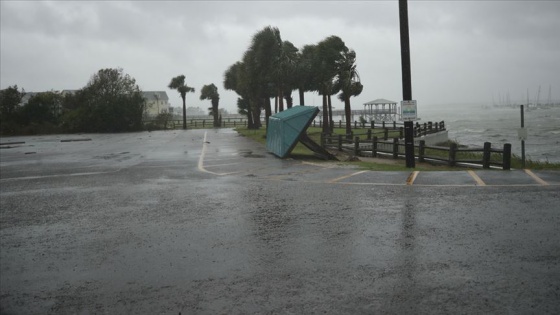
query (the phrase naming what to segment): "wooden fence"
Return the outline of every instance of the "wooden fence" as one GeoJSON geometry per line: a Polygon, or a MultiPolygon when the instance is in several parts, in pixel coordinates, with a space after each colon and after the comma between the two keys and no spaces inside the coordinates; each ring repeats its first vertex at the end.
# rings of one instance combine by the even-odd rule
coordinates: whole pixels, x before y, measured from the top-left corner
{"type": "MultiPolygon", "coordinates": [[[[395,121],[391,122],[386,122],[384,121],[375,123],[375,121],[371,121],[368,123],[364,122],[360,122],[354,121],[353,126],[352,124],[353,129],[384,129],[395,130],[404,129],[404,123],[395,121]]],[[[429,122],[421,124],[416,122],[414,129],[415,137],[437,132],[445,129],[445,121],[439,122],[429,122]]],[[[345,128],[346,125],[340,119],[338,122],[333,124],[333,127],[341,128],[345,128]]],[[[318,122],[314,120],[311,126],[316,127],[322,127],[322,121],[318,122]]]]}
{"type": "MultiPolygon", "coordinates": [[[[365,129],[356,128],[353,130],[358,130],[362,132],[353,131],[349,134],[343,135],[338,134],[322,135],[324,142],[330,144],[334,142],[339,142],[339,138],[341,137],[345,139],[344,143],[353,143],[354,136],[364,137],[369,140],[376,136],[385,140],[392,138],[404,139],[404,124],[395,122],[387,123],[383,122],[377,125],[372,121],[370,124],[371,128],[365,129]]],[[[422,124],[416,123],[414,130],[414,137],[419,137],[439,132],[445,130],[445,125],[444,120],[440,122],[430,122],[422,124]]]]}
{"type": "MultiPolygon", "coordinates": [[[[495,166],[501,167],[505,170],[511,169],[511,144],[507,143],[500,149],[492,148],[491,143],[485,142],[482,148],[459,148],[456,143],[451,143],[449,147],[437,146],[426,146],[424,140],[420,140],[419,145],[415,146],[415,157],[420,162],[429,161],[446,164],[450,166],[455,166],[460,164],[479,165],[486,169],[495,166]]],[[[404,142],[397,138],[389,140],[384,136],[383,141],[374,135],[361,143],[359,135],[352,139],[346,139],[342,134],[335,137],[323,136],[321,142],[324,147],[332,149],[351,151],[356,156],[367,156],[372,157],[387,156],[397,159],[401,157],[405,157],[404,148],[404,142]]]]}
{"type": "MultiPolygon", "coordinates": [[[[200,118],[193,119],[186,119],[187,129],[209,128],[213,127],[213,118],[204,119],[200,118]]],[[[233,128],[240,126],[247,126],[247,118],[222,118],[221,127],[226,128],[226,127],[233,128]]],[[[181,129],[183,126],[183,119],[173,119],[167,121],[167,129],[181,129]]],[[[163,127],[162,124],[164,123],[153,120],[147,120],[143,122],[145,126],[152,124],[160,126],[158,127],[163,127]]]]}

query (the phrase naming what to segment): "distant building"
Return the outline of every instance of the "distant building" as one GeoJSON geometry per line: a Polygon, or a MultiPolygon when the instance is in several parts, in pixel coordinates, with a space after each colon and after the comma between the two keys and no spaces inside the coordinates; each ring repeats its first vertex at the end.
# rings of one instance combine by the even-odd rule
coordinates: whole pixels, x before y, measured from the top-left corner
{"type": "Polygon", "coordinates": [[[41,92],[25,92],[25,93],[21,99],[19,106],[22,106],[27,104],[31,98],[35,96],[41,92]]]}
{"type": "Polygon", "coordinates": [[[169,99],[165,91],[143,91],[142,93],[145,100],[145,115],[148,117],[154,117],[161,113],[171,113],[173,112],[169,102],[169,99]]]}
{"type": "Polygon", "coordinates": [[[364,104],[364,110],[363,114],[366,121],[397,121],[399,113],[398,114],[397,102],[384,99],[378,99],[365,103],[364,104]]]}

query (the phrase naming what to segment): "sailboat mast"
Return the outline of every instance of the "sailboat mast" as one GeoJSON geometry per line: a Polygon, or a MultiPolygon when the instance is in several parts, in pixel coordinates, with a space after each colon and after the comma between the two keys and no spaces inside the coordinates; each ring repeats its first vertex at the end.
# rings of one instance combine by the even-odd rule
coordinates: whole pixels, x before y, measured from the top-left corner
{"type": "Polygon", "coordinates": [[[549,85],[549,89],[547,103],[546,102],[547,107],[550,107],[552,105],[551,94],[551,85],[549,85]]]}
{"type": "Polygon", "coordinates": [[[540,96],[541,86],[539,85],[538,93],[537,94],[537,98],[535,103],[535,107],[538,107],[539,105],[539,100],[540,96]]]}

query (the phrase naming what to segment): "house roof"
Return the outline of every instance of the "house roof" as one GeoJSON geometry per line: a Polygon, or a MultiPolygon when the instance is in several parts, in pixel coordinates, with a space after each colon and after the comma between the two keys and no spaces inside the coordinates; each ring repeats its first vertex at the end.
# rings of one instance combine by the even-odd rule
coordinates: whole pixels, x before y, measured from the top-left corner
{"type": "Polygon", "coordinates": [[[371,101],[363,104],[366,105],[374,105],[391,104],[395,104],[398,102],[388,100],[386,99],[378,99],[371,101]]]}
{"type": "Polygon", "coordinates": [[[155,100],[164,101],[168,101],[169,99],[166,92],[164,91],[142,91],[142,94],[145,99],[149,101],[157,101],[155,100]]]}
{"type": "Polygon", "coordinates": [[[25,92],[25,93],[21,99],[20,104],[20,105],[24,105],[27,104],[30,99],[36,95],[40,93],[41,92],[25,92]]]}

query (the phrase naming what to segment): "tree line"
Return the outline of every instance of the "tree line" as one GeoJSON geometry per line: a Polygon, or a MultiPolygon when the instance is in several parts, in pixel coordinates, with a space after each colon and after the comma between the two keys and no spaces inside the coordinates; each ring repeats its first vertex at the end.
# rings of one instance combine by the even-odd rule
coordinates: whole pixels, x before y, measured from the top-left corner
{"type": "MultiPolygon", "coordinates": [[[[224,73],[223,88],[236,92],[238,112],[247,116],[249,129],[261,128],[260,116],[263,109],[267,120],[272,114],[271,99],[274,99],[274,111],[278,112],[293,106],[292,91],[299,91],[299,105],[305,105],[304,92],[316,92],[322,96],[323,133],[331,133],[333,126],[331,96],[336,95],[344,103],[347,134],[351,131],[350,97],[359,95],[363,89],[356,66],[356,53],[337,36],[330,36],[315,44],[306,45],[299,49],[290,42],[282,40],[279,29],[269,26],[254,34],[250,44],[240,60],[229,67],[224,73]]],[[[0,134],[67,132],[121,132],[142,130],[146,103],[135,80],[120,69],[101,69],[91,77],[85,87],[72,93],[64,94],[52,91],[35,94],[21,107],[25,91],[15,85],[0,91],[0,134]]],[[[216,127],[220,126],[218,88],[212,83],[201,88],[200,100],[208,100],[212,103],[209,111],[216,127]]],[[[180,75],[171,79],[168,88],[177,90],[183,102],[183,128],[186,129],[186,94],[195,92],[194,88],[187,85],[185,75],[180,75]]]]}
{"type": "MultiPolygon", "coordinates": [[[[24,99],[27,93],[16,85],[0,90],[0,134],[4,135],[25,134],[93,132],[121,132],[140,131],[144,129],[144,123],[146,102],[139,87],[134,79],[120,69],[102,69],[93,75],[85,86],[77,91],[63,92],[50,91],[30,94],[26,103],[24,99]]],[[[218,107],[219,95],[214,84],[203,86],[200,100],[210,100],[212,104],[210,111],[214,118],[214,126],[219,126],[218,107]]],[[[169,113],[160,113],[154,121],[163,121],[164,116],[169,116],[169,113]]],[[[183,90],[180,86],[178,91],[194,92],[194,87],[183,90]]],[[[180,76],[182,80],[184,87],[184,76],[180,76]]]]}
{"type": "Polygon", "coordinates": [[[363,89],[356,66],[356,54],[354,50],[348,48],[338,36],[330,36],[315,44],[306,45],[301,49],[296,48],[291,42],[282,40],[279,29],[275,27],[268,26],[254,35],[249,46],[243,55],[241,60],[232,65],[225,71],[223,83],[225,89],[235,91],[238,95],[237,105],[240,113],[247,116],[249,128],[261,128],[260,116],[263,109],[267,120],[272,113],[271,99],[275,100],[275,112],[284,111],[284,99],[287,108],[291,108],[293,104],[292,91],[297,90],[299,95],[299,105],[305,105],[304,92],[316,92],[322,96],[323,132],[327,133],[332,132],[333,125],[331,96],[338,94],[338,98],[344,102],[347,133],[351,131],[350,97],[359,95],[363,89]]]}
{"type": "Polygon", "coordinates": [[[134,131],[142,129],[142,118],[144,111],[144,99],[135,79],[124,73],[122,69],[101,69],[91,77],[88,83],[82,89],[65,93],[52,91],[37,93],[33,93],[25,104],[21,105],[26,92],[15,85],[0,91],[0,118],[2,134],[27,134],[61,132],[115,132],[134,131]]]}

